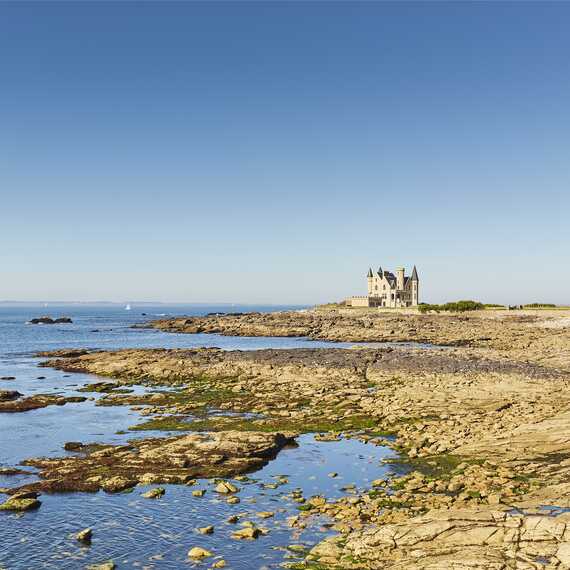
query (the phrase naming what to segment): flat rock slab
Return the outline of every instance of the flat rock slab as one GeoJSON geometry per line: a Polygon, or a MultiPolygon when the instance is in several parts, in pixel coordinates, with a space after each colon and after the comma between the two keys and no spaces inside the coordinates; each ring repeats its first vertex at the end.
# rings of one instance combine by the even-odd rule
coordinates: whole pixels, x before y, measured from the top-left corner
{"type": "Polygon", "coordinates": [[[2,393],[7,391],[0,391],[0,413],[11,413],[24,412],[47,407],[53,405],[62,406],[68,403],[77,403],[86,401],[88,399],[83,396],[71,396],[65,397],[46,394],[41,394],[25,397],[21,394],[15,391],[16,396],[2,398],[2,393]]]}
{"type": "Polygon", "coordinates": [[[482,508],[471,510],[436,510],[399,524],[390,524],[352,533],[346,542],[334,537],[318,545],[311,552],[310,558],[324,563],[337,564],[341,567],[352,568],[353,561],[360,560],[367,564],[362,568],[425,570],[453,570],[465,568],[485,570],[491,569],[498,570],[532,568],[560,568],[570,568],[570,515],[564,514],[557,517],[511,515],[505,512],[482,508]],[[528,564],[536,560],[536,565],[528,564]]]}

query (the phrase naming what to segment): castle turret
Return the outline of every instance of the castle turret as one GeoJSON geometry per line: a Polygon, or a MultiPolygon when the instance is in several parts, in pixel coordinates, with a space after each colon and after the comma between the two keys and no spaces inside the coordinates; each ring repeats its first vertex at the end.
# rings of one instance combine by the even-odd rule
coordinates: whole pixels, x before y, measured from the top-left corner
{"type": "Polygon", "coordinates": [[[411,286],[412,302],[412,306],[418,306],[419,302],[419,279],[416,267],[414,265],[411,277],[411,286]]]}
{"type": "Polygon", "coordinates": [[[398,269],[397,267],[397,289],[399,290],[403,290],[404,288],[404,271],[405,271],[403,267],[399,267],[398,269]]]}
{"type": "Polygon", "coordinates": [[[373,273],[371,268],[370,267],[367,275],[368,287],[368,296],[372,296],[373,294],[373,282],[374,278],[373,277],[373,273]]]}

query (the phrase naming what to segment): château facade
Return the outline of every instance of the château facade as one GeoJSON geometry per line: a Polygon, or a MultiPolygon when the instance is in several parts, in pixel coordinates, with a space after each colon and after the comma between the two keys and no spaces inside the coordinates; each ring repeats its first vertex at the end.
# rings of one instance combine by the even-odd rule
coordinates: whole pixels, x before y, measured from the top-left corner
{"type": "Polygon", "coordinates": [[[396,270],[396,275],[388,271],[384,271],[380,266],[376,273],[370,268],[367,275],[368,295],[351,297],[346,303],[353,307],[386,307],[390,308],[409,307],[416,307],[419,303],[419,279],[416,267],[414,266],[411,276],[405,276],[405,269],[401,267],[396,270]]]}

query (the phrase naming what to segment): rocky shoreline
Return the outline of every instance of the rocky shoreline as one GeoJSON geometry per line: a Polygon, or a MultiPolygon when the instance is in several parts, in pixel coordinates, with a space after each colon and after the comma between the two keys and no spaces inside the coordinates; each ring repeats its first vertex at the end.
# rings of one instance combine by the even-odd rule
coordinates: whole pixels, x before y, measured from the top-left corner
{"type": "Polygon", "coordinates": [[[570,370],[570,324],[569,311],[519,311],[491,310],[457,314],[425,314],[370,310],[330,309],[323,308],[312,310],[266,313],[252,313],[173,318],[156,320],[136,327],[153,328],[167,332],[220,334],[230,336],[245,336],[306,337],[310,339],[343,342],[405,342],[426,343],[443,346],[483,348],[506,354],[509,359],[542,362],[570,370]]]}
{"type": "Polygon", "coordinates": [[[124,350],[113,352],[56,352],[44,365],[72,372],[90,372],[108,379],[84,389],[104,393],[97,405],[129,405],[147,419],[130,429],[178,432],[182,435],[136,440],[126,445],[79,449],[77,456],[26,461],[41,470],[41,481],[12,491],[16,494],[103,489],[111,492],[146,483],[187,483],[195,477],[228,477],[252,471],[272,457],[300,433],[318,433],[321,440],[356,437],[373,445],[388,445],[402,454],[402,476],[375,481],[369,490],[333,501],[321,496],[303,498],[303,507],[291,526],[305,526],[316,513],[329,516],[339,534],[317,545],[296,568],[411,569],[481,568],[504,569],[570,568],[570,418],[570,331],[566,314],[525,314],[348,316],[315,313],[217,316],[153,323],[163,330],[251,335],[257,333],[301,336],[309,332],[302,323],[312,322],[312,338],[356,339],[359,325],[371,321],[359,334],[367,340],[425,341],[452,346],[442,351],[403,347],[367,347],[319,349],[224,351],[218,349],[124,350]],[[129,393],[129,386],[143,384],[150,390],[143,394],[129,393]]]}

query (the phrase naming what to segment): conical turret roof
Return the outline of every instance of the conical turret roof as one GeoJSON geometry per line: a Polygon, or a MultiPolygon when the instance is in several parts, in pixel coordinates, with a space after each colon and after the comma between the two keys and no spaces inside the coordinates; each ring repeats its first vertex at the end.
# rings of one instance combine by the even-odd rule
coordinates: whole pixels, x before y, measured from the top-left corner
{"type": "Polygon", "coordinates": [[[413,281],[419,281],[419,279],[417,271],[416,266],[414,265],[411,277],[412,282],[413,281]]]}
{"type": "Polygon", "coordinates": [[[371,278],[369,277],[373,277],[373,273],[371,268],[370,267],[367,275],[367,277],[371,278]]]}

